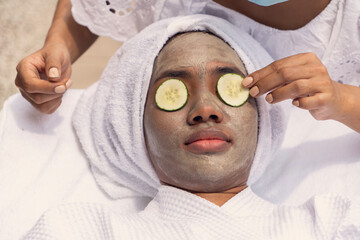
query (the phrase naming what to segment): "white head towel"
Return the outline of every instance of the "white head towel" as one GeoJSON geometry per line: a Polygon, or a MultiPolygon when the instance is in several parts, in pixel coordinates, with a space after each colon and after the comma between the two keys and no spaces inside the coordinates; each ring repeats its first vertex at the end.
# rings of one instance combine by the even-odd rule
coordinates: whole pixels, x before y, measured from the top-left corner
{"type": "MultiPolygon", "coordinates": [[[[148,87],[152,72],[154,60],[168,39],[180,32],[199,31],[208,31],[224,39],[238,54],[242,60],[248,72],[250,73],[269,64],[272,60],[265,50],[249,35],[222,19],[205,15],[195,15],[168,19],[154,23],[124,44],[112,58],[108,64],[99,82],[85,91],[76,109],[73,121],[75,129],[81,144],[89,160],[95,179],[104,191],[114,198],[120,198],[133,194],[155,196],[160,183],[147,154],[143,130],[143,116],[148,87]],[[127,188],[136,191],[132,194],[127,188]]],[[[258,143],[253,164],[248,181],[249,186],[262,175],[274,152],[280,146],[286,124],[283,109],[278,105],[269,105],[262,97],[257,99],[259,115],[259,130],[258,143]]]]}

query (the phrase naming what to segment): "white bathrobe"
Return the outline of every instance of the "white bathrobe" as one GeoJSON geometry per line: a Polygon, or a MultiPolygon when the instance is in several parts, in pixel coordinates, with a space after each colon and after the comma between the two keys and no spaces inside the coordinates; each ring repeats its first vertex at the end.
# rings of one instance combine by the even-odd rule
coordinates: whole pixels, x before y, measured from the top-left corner
{"type": "MultiPolygon", "coordinates": [[[[257,196],[250,187],[238,194],[220,207],[190,193],[173,187],[161,186],[148,159],[144,142],[142,120],[147,90],[155,57],[169,38],[176,33],[198,30],[206,30],[218,35],[230,44],[239,55],[248,71],[252,71],[261,67],[271,61],[266,52],[251,37],[240,31],[233,31],[234,26],[220,19],[202,15],[183,17],[155,23],[127,42],[110,61],[99,83],[86,91],[79,102],[74,117],[74,125],[81,144],[88,158],[95,178],[100,187],[113,198],[119,198],[129,192],[124,186],[133,190],[135,194],[128,196],[145,195],[154,198],[144,211],[132,214],[120,214],[104,205],[83,203],[65,205],[51,209],[44,214],[25,239],[207,239],[356,239],[360,233],[360,210],[359,199],[336,195],[320,195],[296,206],[276,205],[257,196]]],[[[250,186],[254,182],[260,186],[270,185],[268,192],[274,191],[271,187],[272,182],[262,181],[265,169],[273,161],[274,153],[280,146],[285,127],[286,116],[281,105],[268,105],[263,98],[257,99],[259,115],[259,139],[249,179],[250,186]]],[[[281,192],[281,187],[276,190],[281,192]]]]}
{"type": "Polygon", "coordinates": [[[225,239],[229,240],[234,239],[259,240],[259,239],[294,240],[342,239],[353,240],[359,239],[360,233],[360,201],[351,201],[344,197],[329,195],[316,196],[302,205],[296,206],[274,205],[260,198],[252,192],[250,188],[245,189],[220,207],[198,196],[173,187],[162,186],[156,196],[150,203],[145,210],[137,214],[119,215],[101,205],[89,204],[74,204],[64,205],[46,212],[31,232],[25,239],[31,240],[66,239],[102,240],[137,239],[141,240],[168,239],[199,239],[210,240],[225,239]]]}

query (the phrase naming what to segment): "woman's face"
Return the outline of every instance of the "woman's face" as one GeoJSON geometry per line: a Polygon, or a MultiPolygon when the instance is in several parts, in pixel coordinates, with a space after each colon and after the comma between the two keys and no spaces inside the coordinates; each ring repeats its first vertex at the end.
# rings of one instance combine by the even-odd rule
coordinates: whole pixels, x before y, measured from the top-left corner
{"type": "Polygon", "coordinates": [[[231,107],[221,101],[216,91],[216,85],[219,78],[226,73],[237,73],[245,76],[245,68],[238,56],[225,42],[215,36],[199,32],[182,34],[177,36],[167,43],[160,53],[154,64],[153,73],[149,88],[144,116],[145,136],[149,156],[159,178],[163,183],[196,192],[214,192],[221,191],[246,184],[256,147],[257,140],[258,118],[255,101],[251,98],[240,107],[231,107]],[[182,80],[187,86],[189,93],[189,97],[185,106],[179,110],[172,112],[167,112],[158,108],[155,102],[155,93],[160,84],[169,78],[176,78],[182,80]]]}

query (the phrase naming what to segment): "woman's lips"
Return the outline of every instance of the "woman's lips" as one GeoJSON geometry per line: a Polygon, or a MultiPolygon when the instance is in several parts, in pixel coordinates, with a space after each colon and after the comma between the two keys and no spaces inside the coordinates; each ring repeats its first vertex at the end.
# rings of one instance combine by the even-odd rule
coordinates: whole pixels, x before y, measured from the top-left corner
{"type": "Polygon", "coordinates": [[[203,130],[196,132],[193,134],[185,141],[184,148],[189,151],[193,153],[199,154],[203,154],[221,152],[226,150],[231,146],[231,142],[229,138],[226,134],[221,131],[217,130],[203,130]]]}

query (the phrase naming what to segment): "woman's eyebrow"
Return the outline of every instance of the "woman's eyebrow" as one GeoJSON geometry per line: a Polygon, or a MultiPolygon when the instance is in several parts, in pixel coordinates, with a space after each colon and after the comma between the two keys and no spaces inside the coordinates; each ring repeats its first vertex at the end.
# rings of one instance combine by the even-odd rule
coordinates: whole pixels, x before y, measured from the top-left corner
{"type": "Polygon", "coordinates": [[[189,78],[191,75],[191,73],[185,70],[167,70],[163,72],[159,75],[160,76],[156,78],[154,82],[155,83],[160,80],[164,78],[189,78]]]}
{"type": "Polygon", "coordinates": [[[223,66],[221,67],[217,67],[214,69],[214,73],[215,73],[219,75],[223,75],[229,73],[235,73],[241,75],[243,77],[245,77],[245,73],[244,73],[241,71],[236,67],[233,67],[223,66]]]}

